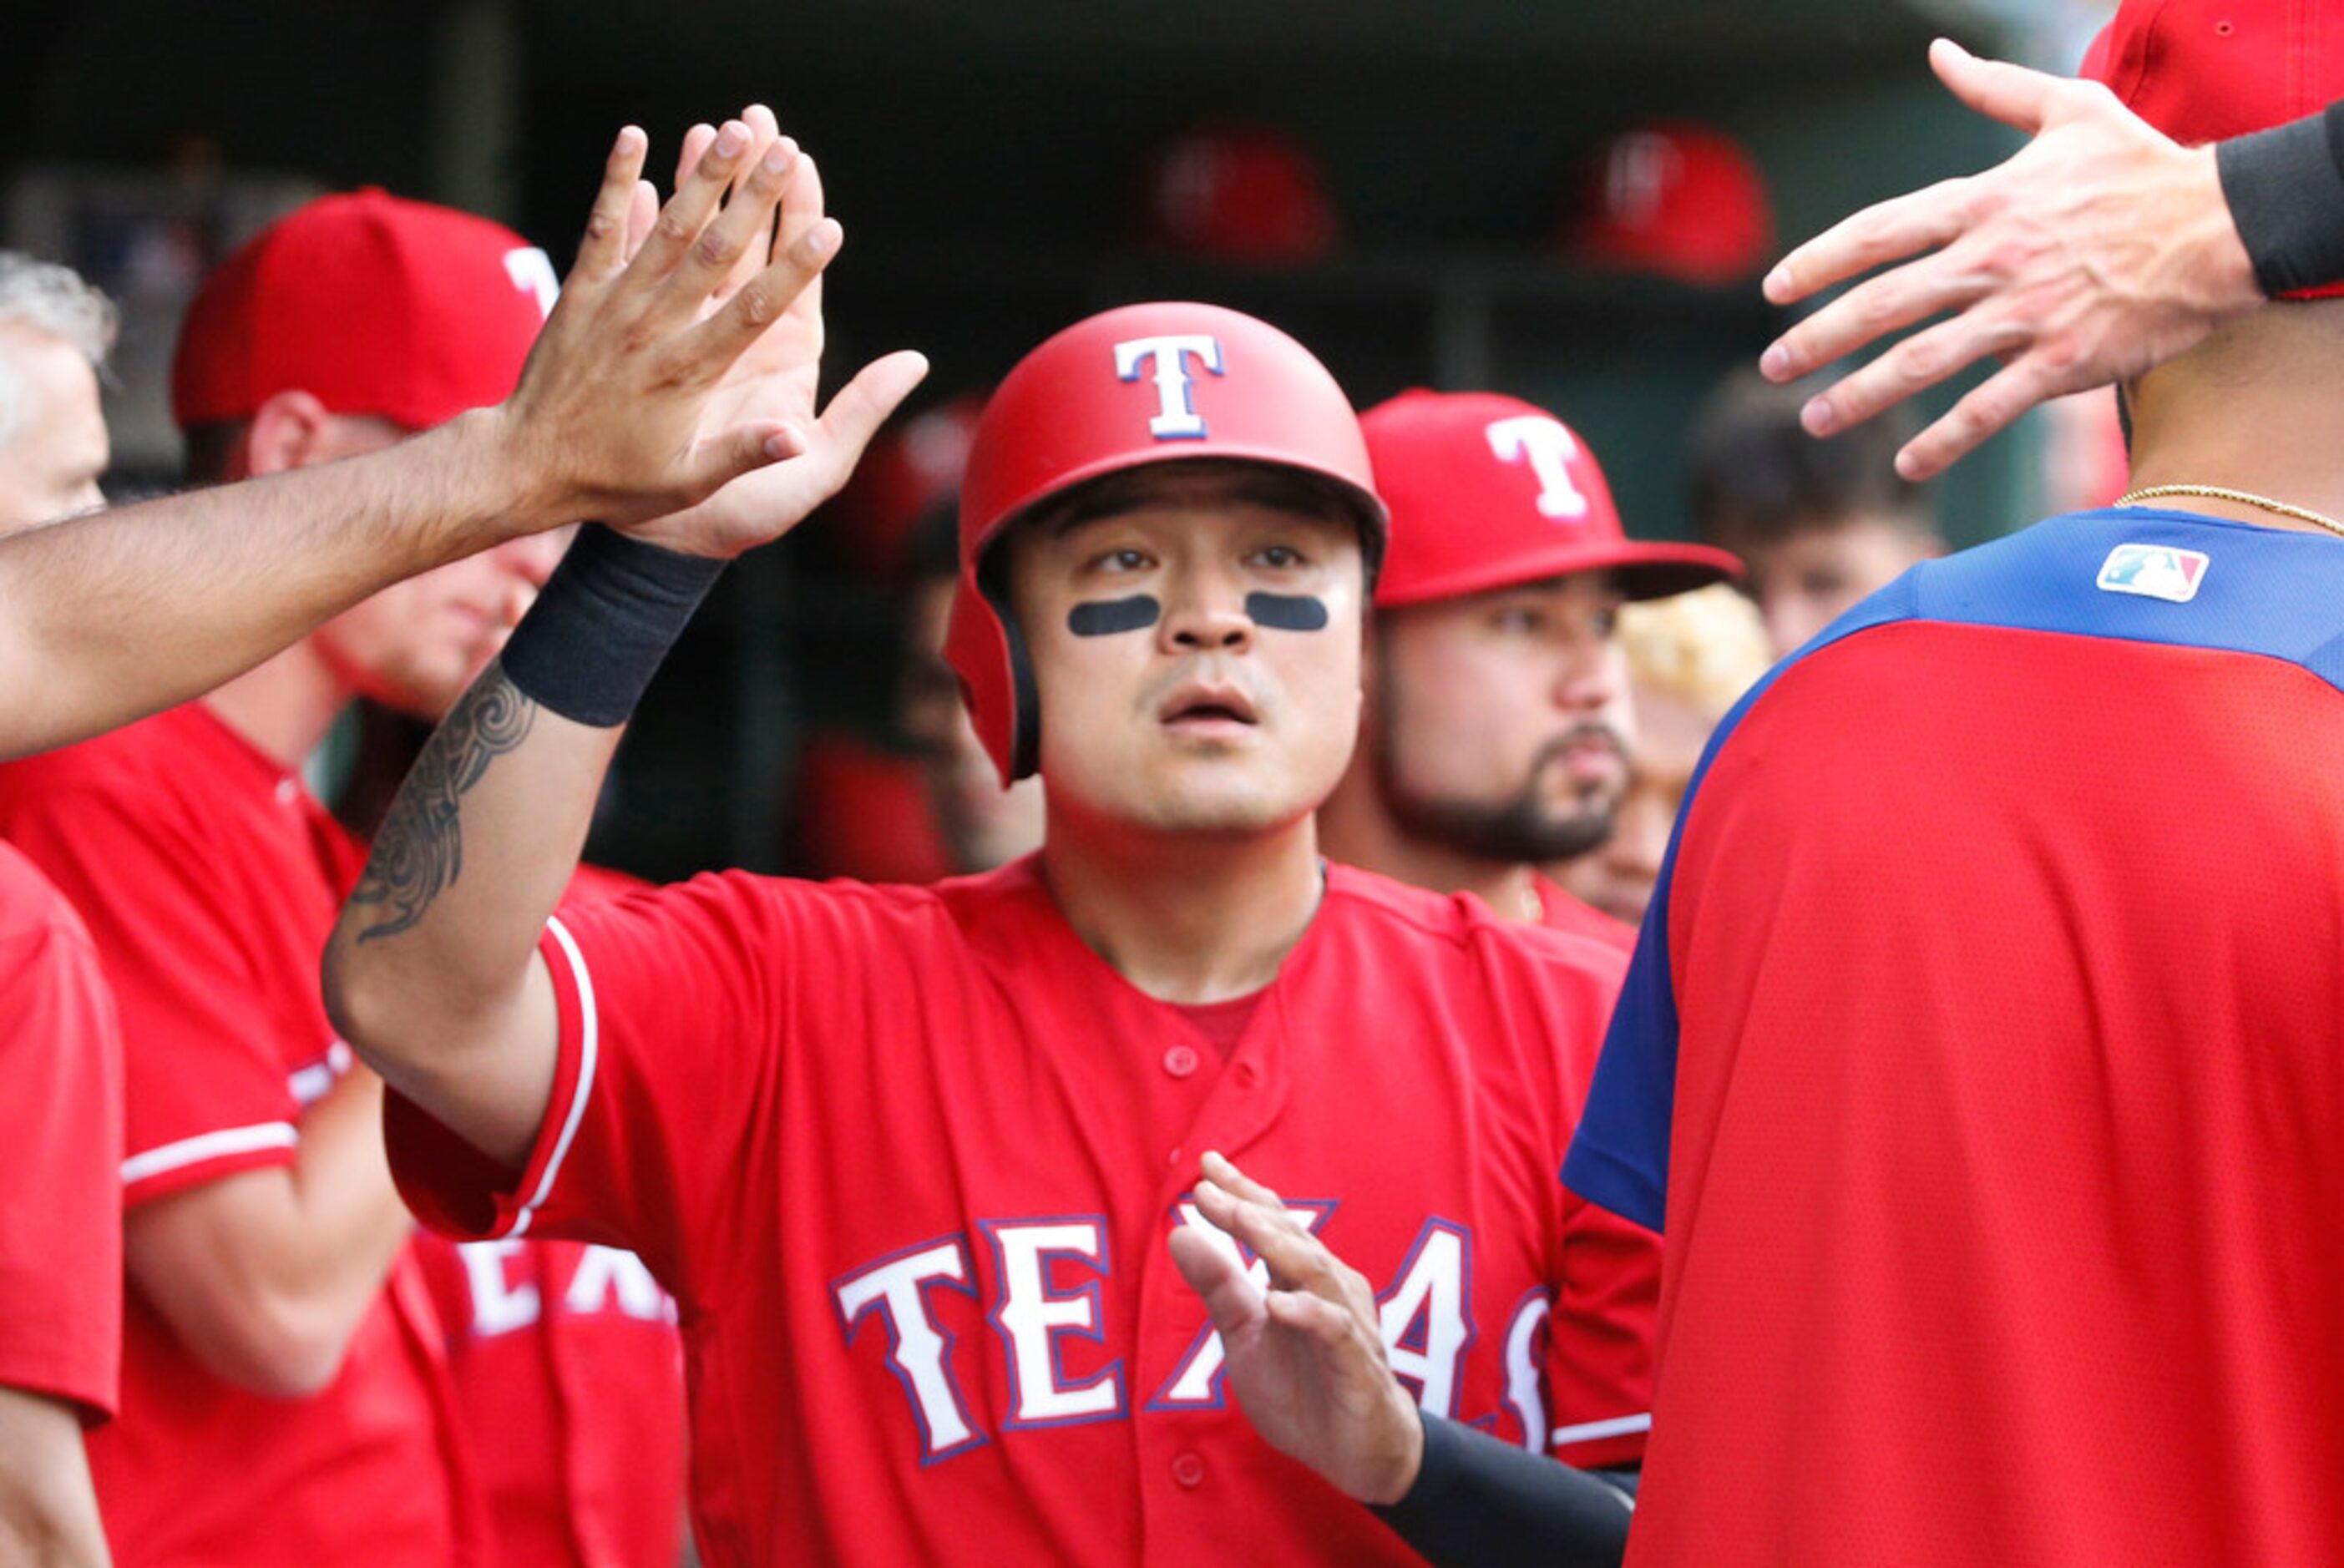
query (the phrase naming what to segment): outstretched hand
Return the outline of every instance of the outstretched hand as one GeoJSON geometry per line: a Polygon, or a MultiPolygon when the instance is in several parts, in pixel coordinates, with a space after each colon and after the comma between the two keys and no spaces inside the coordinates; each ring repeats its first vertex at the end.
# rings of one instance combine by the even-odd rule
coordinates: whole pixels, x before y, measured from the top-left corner
{"type": "Polygon", "coordinates": [[[1415,1404],[1389,1370],[1375,1299],[1365,1279],[1333,1255],[1269,1189],[1252,1180],[1219,1154],[1207,1153],[1195,1197],[1205,1218],[1258,1256],[1268,1270],[1266,1292],[1230,1251],[1191,1226],[1175,1228],[1168,1243],[1182,1277],[1204,1301],[1225,1348],[1228,1378],[1248,1419],[1271,1446],[1310,1467],[1340,1490],[1361,1502],[1389,1505],[1405,1496],[1414,1483],[1422,1455],[1422,1427],[1415,1404]]]}
{"type": "Polygon", "coordinates": [[[821,213],[818,184],[810,217],[773,242],[775,220],[803,160],[794,144],[772,133],[771,113],[755,108],[709,135],[664,207],[641,177],[649,146],[640,128],[623,128],[613,146],[575,263],[513,394],[497,412],[520,496],[558,521],[596,517],[623,529],[693,506],[735,478],[802,455],[818,456],[817,470],[851,466],[864,417],[874,427],[924,369],[916,356],[897,356],[871,368],[820,423],[811,420],[812,380],[819,363],[819,303],[800,304],[840,245],[841,229],[821,213]],[[814,341],[793,355],[806,389],[803,400],[744,399],[732,375],[796,309],[799,338],[810,312],[814,341]]]}
{"type": "Polygon", "coordinates": [[[2218,325],[2261,302],[2252,267],[2223,197],[2211,147],[2183,148],[2131,113],[2104,86],[1976,58],[1947,39],[1932,45],[1931,67],[1965,105],[2035,137],[2003,165],[1869,207],[1793,250],[1766,278],[1767,298],[1786,305],[1886,262],[1902,261],[1829,304],[1781,338],[1760,361],[1770,379],[1792,381],[1881,338],[1950,309],[1952,318],[1912,335],[1809,401],[1803,420],[1811,433],[1825,436],[1856,424],[1990,354],[2004,367],[1903,448],[1896,467],[1908,481],[1931,478],[2041,400],[2131,377],[2198,344],[2218,325]]]}
{"type": "MultiPolygon", "coordinates": [[[[697,506],[627,530],[650,541],[692,553],[727,558],[786,532],[844,484],[869,440],[925,374],[926,361],[914,352],[889,355],[865,368],[816,415],[824,334],[820,269],[815,268],[783,309],[737,359],[703,414],[703,434],[772,424],[788,432],[793,452],[782,461],[735,479],[697,506]]],[[[717,317],[739,290],[754,287],[769,254],[792,255],[811,244],[834,256],[839,227],[824,215],[823,185],[815,161],[781,137],[771,112],[757,105],[743,114],[758,151],[770,145],[788,146],[794,164],[775,215],[752,232],[730,276],[711,294],[702,312],[717,317]]],[[[696,177],[719,133],[697,125],[686,135],[676,176],[679,191],[696,177]]]]}

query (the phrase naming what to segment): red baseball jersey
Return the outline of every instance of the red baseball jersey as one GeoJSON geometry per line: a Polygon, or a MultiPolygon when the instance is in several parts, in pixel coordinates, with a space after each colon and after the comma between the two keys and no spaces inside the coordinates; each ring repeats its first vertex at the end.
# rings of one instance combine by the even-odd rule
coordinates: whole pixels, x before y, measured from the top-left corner
{"type": "MultiPolygon", "coordinates": [[[[122,1201],[132,1209],[242,1170],[294,1161],[304,1107],[328,1092],[350,1058],[328,1027],[318,996],[318,955],[359,863],[356,846],[294,777],[197,703],[60,752],[0,767],[0,828],[48,874],[85,917],[116,994],[123,1027],[127,1158],[121,1164],[122,1201]]],[[[402,1254],[381,1297],[355,1333],[337,1381],[308,1400],[266,1399],[221,1380],[198,1362],[135,1288],[126,1302],[121,1416],[90,1441],[90,1464],[118,1563],[444,1564],[469,1553],[472,1521],[455,1463],[456,1431],[435,1313],[413,1257],[402,1254]]]]}
{"type": "Polygon", "coordinates": [[[1553,1180],[1621,972],[1617,953],[1342,867],[1329,868],[1325,903],[1225,1062],[1178,1010],[1137,992],[1075,936],[1029,862],[929,888],[813,885],[730,874],[556,916],[541,946],[561,1002],[560,1065],[546,1122],[524,1172],[499,1171],[402,1099],[389,1102],[393,1168],[419,1214],[466,1237],[562,1234],[635,1248],[680,1300],[692,1388],[695,1523],[712,1563],[1409,1562],[1380,1522],[1259,1442],[1225,1394],[1220,1346],[1164,1246],[1171,1225],[1201,1224],[1188,1194],[1201,1151],[1220,1148],[1268,1180],[1379,1289],[1394,1366],[1430,1408],[1585,1463],[1631,1461],[1641,1448],[1654,1249],[1651,1235],[1570,1198],[1553,1180]]]}
{"type": "Polygon", "coordinates": [[[94,1422],[116,1410],[120,1354],[122,1274],[119,1172],[122,1141],[120,1042],[112,999],[84,925],[56,890],[16,851],[0,842],[0,1384],[72,1401],[94,1422]]]}
{"type": "Polygon", "coordinates": [[[1601,942],[1624,953],[1632,952],[1637,936],[1635,928],[1581,900],[1551,878],[1541,875],[1532,884],[1541,906],[1541,923],[1550,928],[1601,942]]]}
{"type": "Polygon", "coordinates": [[[2344,1562],[2344,541],[2170,512],[2119,509],[2070,516],[1906,575],[1775,672],[1722,728],[1693,783],[1566,1175],[1578,1192],[1667,1228],[1655,1421],[1630,1559],[1642,1563],[2329,1565],[2344,1562]]]}

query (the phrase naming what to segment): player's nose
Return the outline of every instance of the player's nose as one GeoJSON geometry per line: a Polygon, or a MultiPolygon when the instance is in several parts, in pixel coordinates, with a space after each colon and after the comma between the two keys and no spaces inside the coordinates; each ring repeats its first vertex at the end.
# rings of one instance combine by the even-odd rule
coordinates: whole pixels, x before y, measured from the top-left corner
{"type": "Polygon", "coordinates": [[[1171,596],[1162,625],[1162,644],[1167,652],[1192,652],[1203,651],[1239,652],[1250,647],[1256,625],[1245,609],[1244,586],[1229,574],[1197,571],[1182,573],[1171,588],[1171,596]]]}

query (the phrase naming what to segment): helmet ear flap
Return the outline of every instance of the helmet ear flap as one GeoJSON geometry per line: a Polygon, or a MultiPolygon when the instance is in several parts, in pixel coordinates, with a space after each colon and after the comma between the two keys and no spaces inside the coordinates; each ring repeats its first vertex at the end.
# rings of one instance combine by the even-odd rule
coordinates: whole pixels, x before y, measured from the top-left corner
{"type": "Polygon", "coordinates": [[[1002,642],[1007,662],[1012,706],[1008,742],[1007,784],[1014,784],[1038,772],[1039,761],[1039,718],[1038,695],[1030,659],[1003,584],[998,582],[1001,572],[985,569],[999,561],[1003,552],[997,549],[987,551],[987,560],[979,563],[978,588],[1000,627],[1002,642]]]}
{"type": "MultiPolygon", "coordinates": [[[[997,572],[982,570],[983,562],[963,570],[956,587],[946,635],[945,655],[957,678],[972,724],[994,764],[1005,789],[1038,768],[1039,718],[1036,685],[1029,658],[997,572]]],[[[987,562],[998,557],[998,551],[987,551],[987,562]]]]}

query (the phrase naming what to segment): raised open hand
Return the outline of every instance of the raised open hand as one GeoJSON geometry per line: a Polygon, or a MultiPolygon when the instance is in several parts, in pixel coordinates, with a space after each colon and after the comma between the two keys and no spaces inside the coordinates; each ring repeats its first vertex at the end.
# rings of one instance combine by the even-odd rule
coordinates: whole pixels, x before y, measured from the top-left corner
{"type": "Polygon", "coordinates": [[[1866,207],[1793,251],[1765,280],[1768,298],[1785,305],[1886,262],[1901,262],[1846,292],[1784,335],[1760,361],[1771,379],[1790,381],[1883,337],[1950,310],[1950,318],[1916,332],[1819,394],[1805,409],[1806,428],[1820,436],[1850,427],[1991,354],[2005,366],[1908,443],[1897,457],[1898,472],[1916,481],[1937,473],[2041,400],[2135,375],[2200,341],[2215,326],[2260,302],[2252,268],[2222,196],[2212,147],[2183,148],[2134,115],[2104,86],[1977,58],[1944,38],[1931,46],[1930,64],[1948,88],[1969,107],[2035,137],[2003,165],[1866,207]]]}
{"type": "Polygon", "coordinates": [[[530,507],[624,525],[691,505],[734,477],[803,450],[809,432],[735,399],[718,407],[730,373],[815,278],[838,247],[837,225],[819,217],[752,273],[746,260],[770,255],[774,221],[797,161],[794,146],[776,137],[759,151],[757,129],[737,119],[709,137],[704,150],[662,208],[640,177],[649,144],[637,127],[622,129],[613,146],[574,266],[513,395],[498,410],[499,433],[515,488],[530,507]]]}
{"type": "MultiPolygon", "coordinates": [[[[626,529],[642,539],[682,551],[721,557],[733,555],[787,532],[844,483],[871,437],[925,374],[926,360],[916,353],[894,353],[865,368],[817,415],[823,328],[818,266],[736,360],[705,413],[704,431],[771,425],[788,431],[798,454],[764,470],[744,475],[694,508],[626,529]]],[[[759,246],[776,247],[782,256],[835,253],[841,231],[824,213],[821,176],[814,161],[777,132],[769,111],[754,106],[743,116],[753,135],[768,136],[794,159],[773,225],[753,235],[732,274],[712,295],[706,309],[719,314],[731,289],[753,286],[759,246]]],[[[688,135],[679,167],[679,188],[692,179],[715,133],[698,126],[688,135]]]]}

